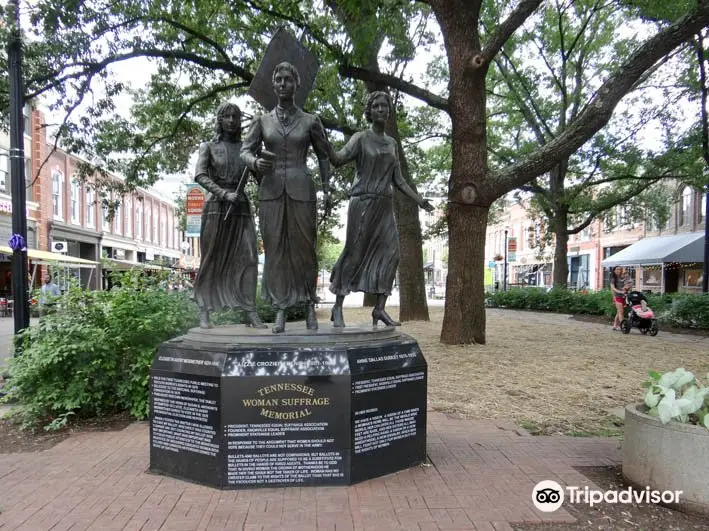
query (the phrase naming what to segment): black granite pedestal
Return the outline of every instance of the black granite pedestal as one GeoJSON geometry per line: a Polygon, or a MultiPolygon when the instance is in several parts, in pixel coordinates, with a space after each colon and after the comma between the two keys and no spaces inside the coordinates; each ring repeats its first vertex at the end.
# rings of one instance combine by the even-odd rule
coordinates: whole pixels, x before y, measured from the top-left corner
{"type": "Polygon", "coordinates": [[[210,330],[192,329],[188,334],[162,344],[151,368],[150,469],[155,472],[221,488],[238,488],[268,486],[346,485],[401,470],[425,461],[426,451],[427,364],[415,340],[393,328],[351,327],[311,331],[291,322],[285,334],[273,335],[270,330],[253,330],[240,325],[218,327],[210,330]]]}

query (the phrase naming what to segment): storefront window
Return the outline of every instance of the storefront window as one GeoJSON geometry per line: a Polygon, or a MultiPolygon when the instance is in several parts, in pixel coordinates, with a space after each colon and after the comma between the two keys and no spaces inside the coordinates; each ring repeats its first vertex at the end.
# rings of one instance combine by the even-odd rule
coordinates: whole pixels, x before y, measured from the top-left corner
{"type": "Polygon", "coordinates": [[[701,269],[685,269],[683,273],[683,286],[691,288],[701,288],[702,286],[703,273],[701,269]]]}

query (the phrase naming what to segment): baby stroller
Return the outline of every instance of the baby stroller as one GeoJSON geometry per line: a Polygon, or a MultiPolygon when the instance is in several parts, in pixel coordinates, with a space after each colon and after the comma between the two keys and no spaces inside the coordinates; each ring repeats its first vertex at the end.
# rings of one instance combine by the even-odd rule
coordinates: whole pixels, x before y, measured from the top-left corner
{"type": "Polygon", "coordinates": [[[621,330],[624,334],[628,334],[633,327],[638,328],[643,335],[650,334],[650,336],[656,336],[658,332],[657,320],[654,315],[654,313],[647,305],[647,301],[644,295],[638,291],[631,291],[626,294],[626,316],[622,321],[620,325],[621,330]]]}

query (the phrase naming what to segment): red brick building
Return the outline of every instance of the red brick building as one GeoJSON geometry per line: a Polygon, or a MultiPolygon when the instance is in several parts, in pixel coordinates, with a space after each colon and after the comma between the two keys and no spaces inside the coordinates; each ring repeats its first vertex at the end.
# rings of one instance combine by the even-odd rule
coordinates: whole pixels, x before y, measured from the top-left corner
{"type": "MultiPolygon", "coordinates": [[[[26,108],[25,143],[27,194],[28,236],[28,249],[53,252],[57,254],[99,262],[102,257],[112,259],[107,265],[116,269],[126,269],[137,264],[149,262],[167,264],[178,264],[180,257],[180,244],[182,240],[178,227],[178,216],[175,203],[153,191],[141,189],[129,196],[121,197],[121,205],[110,224],[100,201],[100,193],[91,182],[81,182],[74,178],[80,159],[61,149],[52,150],[53,145],[48,141],[42,113],[38,110],[26,108]]],[[[9,139],[0,135],[0,246],[6,243],[11,233],[11,203],[9,171],[9,139]]],[[[99,268],[73,267],[70,273],[80,278],[84,286],[100,288],[103,271],[99,268]]],[[[10,287],[4,284],[4,269],[9,269],[9,258],[0,254],[0,295],[10,287]]]]}

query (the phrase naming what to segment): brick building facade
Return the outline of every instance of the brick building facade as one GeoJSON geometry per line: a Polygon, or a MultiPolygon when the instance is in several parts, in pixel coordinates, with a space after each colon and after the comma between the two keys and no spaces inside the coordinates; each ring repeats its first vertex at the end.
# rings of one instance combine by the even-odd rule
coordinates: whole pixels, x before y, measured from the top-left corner
{"type": "MultiPolygon", "coordinates": [[[[181,238],[176,204],[153,191],[141,189],[121,199],[121,205],[110,224],[100,201],[100,191],[89,181],[83,183],[74,178],[81,159],[61,149],[52,150],[53,145],[48,141],[42,113],[38,109],[26,110],[25,132],[26,178],[27,182],[28,248],[59,253],[98,262],[103,258],[111,259],[104,268],[126,269],[138,263],[155,262],[171,265],[179,263],[181,238]]],[[[10,139],[0,136],[0,244],[5,244],[11,233],[11,205],[9,165],[6,161],[10,139]]],[[[86,287],[101,288],[104,270],[71,269],[86,287]]],[[[9,257],[0,257],[0,296],[5,289],[3,270],[4,262],[9,268],[9,257]]]]}

